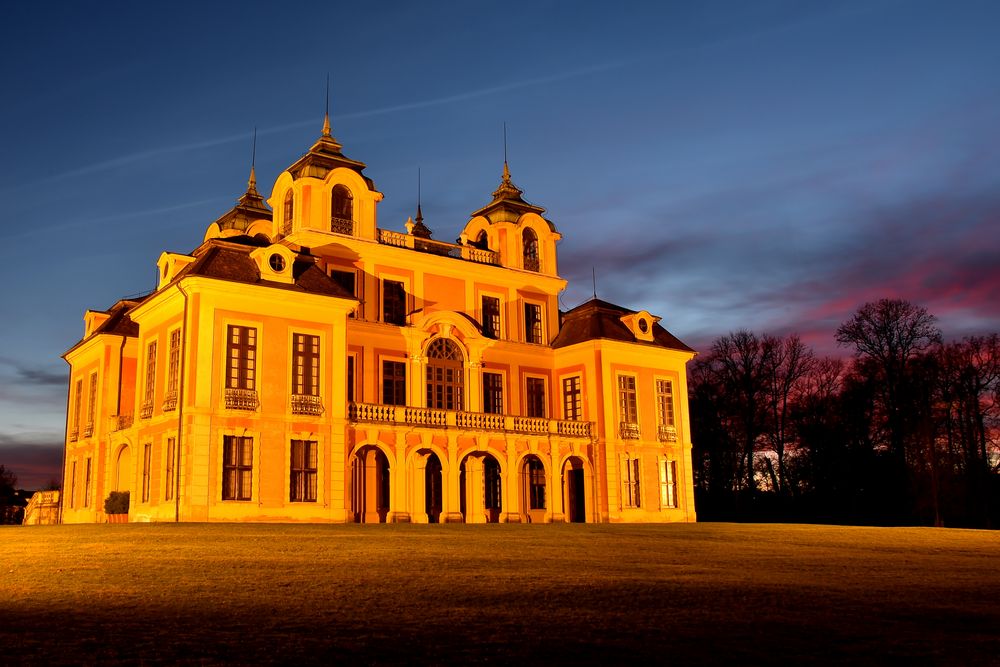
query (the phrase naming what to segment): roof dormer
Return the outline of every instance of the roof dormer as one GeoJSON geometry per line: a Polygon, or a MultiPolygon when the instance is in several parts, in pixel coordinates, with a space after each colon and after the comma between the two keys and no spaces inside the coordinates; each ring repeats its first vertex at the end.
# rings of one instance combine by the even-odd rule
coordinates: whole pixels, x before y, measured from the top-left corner
{"type": "Polygon", "coordinates": [[[109,319],[110,313],[102,311],[87,310],[84,315],[85,327],[85,332],[83,337],[86,338],[93,334],[100,326],[102,324],[109,319]]]}
{"type": "Polygon", "coordinates": [[[648,342],[654,342],[654,325],[662,318],[651,315],[647,310],[642,310],[637,312],[624,315],[620,319],[630,330],[637,340],[648,342]]]}
{"type": "Polygon", "coordinates": [[[293,268],[295,257],[295,253],[285,246],[280,244],[274,244],[269,246],[257,249],[250,253],[250,257],[254,260],[260,272],[261,280],[290,284],[294,284],[293,268]]]}
{"type": "Polygon", "coordinates": [[[165,252],[163,252],[157,262],[158,270],[158,281],[157,290],[173,281],[183,268],[195,261],[194,257],[187,255],[165,252]]]}

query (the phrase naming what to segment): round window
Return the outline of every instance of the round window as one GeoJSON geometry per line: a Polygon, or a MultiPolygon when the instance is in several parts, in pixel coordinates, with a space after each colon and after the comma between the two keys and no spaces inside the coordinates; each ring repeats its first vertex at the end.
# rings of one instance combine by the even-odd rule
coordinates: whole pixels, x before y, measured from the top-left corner
{"type": "Polygon", "coordinates": [[[275,272],[279,273],[284,270],[286,265],[284,257],[277,253],[275,253],[269,256],[269,261],[270,266],[275,272]]]}
{"type": "Polygon", "coordinates": [[[648,332],[648,325],[647,321],[643,318],[644,319],[639,319],[638,323],[638,327],[640,331],[644,334],[648,332]]]}

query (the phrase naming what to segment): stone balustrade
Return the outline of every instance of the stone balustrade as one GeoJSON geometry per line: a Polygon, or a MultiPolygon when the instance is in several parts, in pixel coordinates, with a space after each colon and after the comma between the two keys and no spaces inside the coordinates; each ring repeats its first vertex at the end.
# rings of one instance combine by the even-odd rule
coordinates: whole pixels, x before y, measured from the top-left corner
{"type": "Polygon", "coordinates": [[[441,428],[519,433],[543,435],[550,434],[573,438],[593,438],[593,422],[556,420],[545,418],[445,410],[405,406],[397,406],[367,403],[350,403],[348,413],[350,421],[358,423],[370,422],[441,428]]]}

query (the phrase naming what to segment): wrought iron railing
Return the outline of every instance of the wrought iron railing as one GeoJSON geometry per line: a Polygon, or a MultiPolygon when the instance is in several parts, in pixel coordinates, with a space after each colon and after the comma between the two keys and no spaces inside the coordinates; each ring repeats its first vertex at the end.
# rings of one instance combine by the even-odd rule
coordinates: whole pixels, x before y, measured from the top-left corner
{"type": "Polygon", "coordinates": [[[225,388],[225,406],[227,409],[248,410],[256,410],[259,406],[259,400],[256,390],[247,389],[225,388]]]}
{"type": "Polygon", "coordinates": [[[573,438],[593,438],[593,422],[557,420],[536,417],[435,409],[428,408],[351,402],[348,409],[349,419],[353,422],[374,422],[398,424],[402,425],[518,433],[550,434],[573,438]]]}
{"type": "Polygon", "coordinates": [[[639,424],[632,422],[624,422],[620,422],[619,434],[621,439],[632,440],[636,440],[640,439],[640,433],[639,424]]]}
{"type": "Polygon", "coordinates": [[[151,417],[153,412],[153,404],[152,399],[148,401],[144,401],[140,408],[139,415],[140,419],[147,419],[151,417]]]}
{"type": "Polygon", "coordinates": [[[536,257],[525,257],[523,263],[524,269],[529,271],[538,272],[540,269],[539,259],[536,257]]]}
{"type": "Polygon", "coordinates": [[[658,425],[658,440],[661,442],[677,442],[677,432],[675,427],[663,424],[658,425]]]}
{"type": "Polygon", "coordinates": [[[176,409],[178,400],[178,395],[176,391],[172,391],[167,393],[164,399],[163,403],[162,408],[164,412],[172,411],[176,409]]]}
{"type": "Polygon", "coordinates": [[[83,432],[83,437],[87,438],[93,436],[94,432],[94,422],[88,422],[85,426],[83,432]]]}
{"type": "Polygon", "coordinates": [[[324,411],[321,397],[312,395],[291,394],[291,409],[293,414],[308,415],[321,415],[324,411]]]}
{"type": "Polygon", "coordinates": [[[75,429],[69,432],[69,439],[72,443],[73,442],[77,441],[79,438],[79,433],[78,429],[75,429]]]}
{"type": "Polygon", "coordinates": [[[352,236],[355,234],[354,229],[354,221],[348,218],[332,217],[330,224],[330,232],[352,236]]]}
{"type": "Polygon", "coordinates": [[[126,413],[128,414],[112,415],[110,416],[111,424],[110,430],[113,432],[124,430],[131,427],[134,421],[133,413],[126,413]]]}

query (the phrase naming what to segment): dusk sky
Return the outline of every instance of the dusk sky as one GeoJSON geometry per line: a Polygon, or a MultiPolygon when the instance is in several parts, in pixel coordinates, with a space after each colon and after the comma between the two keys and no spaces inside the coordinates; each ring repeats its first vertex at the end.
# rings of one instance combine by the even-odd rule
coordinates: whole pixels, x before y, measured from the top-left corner
{"type": "Polygon", "coordinates": [[[718,335],[740,328],[779,334],[798,332],[821,353],[845,354],[833,344],[833,331],[863,302],[883,297],[908,298],[936,315],[947,339],[1000,329],[1000,2],[868,1],[862,2],[629,2],[220,3],[16,3],[7,5],[1,26],[0,197],[6,202],[0,361],[0,458],[29,489],[57,476],[65,425],[67,366],[60,357],[83,333],[83,313],[152,287],[160,251],[190,252],[245,189],[255,126],[258,187],[266,197],[276,176],[311,146],[322,126],[326,76],[330,74],[332,132],[385,196],[378,210],[379,227],[400,230],[415,208],[420,167],[424,218],[437,239],[451,241],[500,182],[505,121],[512,179],[561,231],[560,274],[570,282],[561,302],[568,309],[591,297],[593,268],[600,298],[659,315],[669,331],[703,352],[718,335]]]}

